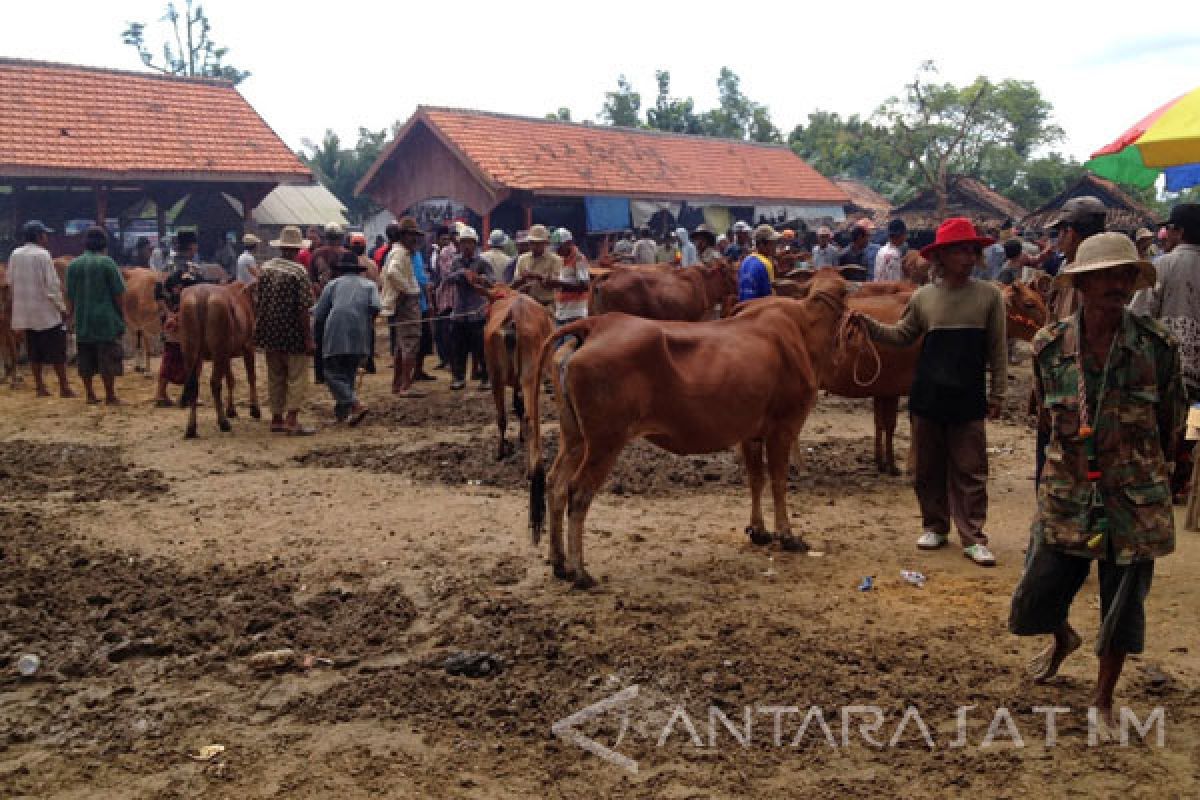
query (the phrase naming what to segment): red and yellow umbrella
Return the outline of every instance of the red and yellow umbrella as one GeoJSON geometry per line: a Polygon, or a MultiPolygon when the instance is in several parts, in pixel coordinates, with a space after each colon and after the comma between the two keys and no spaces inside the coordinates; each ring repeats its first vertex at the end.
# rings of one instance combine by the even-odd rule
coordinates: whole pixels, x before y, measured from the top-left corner
{"type": "Polygon", "coordinates": [[[1085,166],[1095,174],[1115,181],[1144,187],[1152,185],[1160,174],[1166,173],[1168,191],[1178,191],[1200,183],[1200,87],[1162,106],[1148,115],[1107,146],[1095,152],[1085,166]]]}

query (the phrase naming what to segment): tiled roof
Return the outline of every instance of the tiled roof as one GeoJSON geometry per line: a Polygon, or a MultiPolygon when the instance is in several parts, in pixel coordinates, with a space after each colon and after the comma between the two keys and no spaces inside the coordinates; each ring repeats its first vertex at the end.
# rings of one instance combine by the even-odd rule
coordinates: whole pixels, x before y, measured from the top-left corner
{"type": "Polygon", "coordinates": [[[466,110],[421,107],[359,185],[365,191],[414,125],[423,121],[492,186],[563,196],[598,195],[738,201],[769,201],[800,204],[844,204],[847,194],[808,165],[786,147],[707,137],[553,121],[466,110]]]}
{"type": "Polygon", "coordinates": [[[893,206],[888,199],[861,181],[850,179],[834,179],[834,183],[841,188],[849,195],[850,203],[864,210],[887,215],[893,206]]]}
{"type": "Polygon", "coordinates": [[[169,77],[160,75],[0,58],[0,176],[71,176],[118,179],[168,177],[202,180],[227,179],[306,182],[312,174],[233,86],[225,81],[169,77]]]}

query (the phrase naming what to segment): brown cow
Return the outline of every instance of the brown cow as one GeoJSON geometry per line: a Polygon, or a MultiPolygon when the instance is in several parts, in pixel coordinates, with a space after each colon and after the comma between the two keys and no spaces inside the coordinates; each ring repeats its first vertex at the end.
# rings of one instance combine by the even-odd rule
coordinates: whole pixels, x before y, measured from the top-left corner
{"type": "MultiPolygon", "coordinates": [[[[849,342],[838,367],[829,373],[830,381],[821,388],[841,397],[873,399],[875,438],[875,458],[877,469],[882,473],[899,474],[895,461],[893,440],[897,421],[899,398],[909,394],[921,346],[921,340],[906,348],[897,348],[880,344],[869,344],[862,340],[849,342]],[[880,368],[873,378],[871,347],[879,353],[880,368]]],[[[1010,340],[1030,341],[1046,320],[1047,310],[1038,293],[1024,284],[1016,283],[1003,288],[1007,318],[1006,334],[1010,340]]],[[[885,323],[894,324],[901,318],[912,294],[912,288],[905,289],[901,283],[891,294],[852,295],[847,304],[851,309],[859,311],[885,323]]]]}
{"type": "Polygon", "coordinates": [[[607,277],[593,282],[589,315],[593,316],[610,312],[621,312],[648,319],[688,321],[699,321],[718,304],[726,303],[738,293],[733,269],[722,262],[710,266],[698,265],[673,269],[614,268],[607,277]]]}
{"type": "Polygon", "coordinates": [[[7,269],[5,264],[0,264],[0,375],[9,378],[10,388],[15,389],[22,382],[17,367],[18,354],[19,334],[12,329],[12,317],[13,301],[11,288],[7,278],[7,269]]]}
{"type": "Polygon", "coordinates": [[[747,531],[756,544],[771,541],[764,524],[761,503],[765,449],[774,503],[776,529],[784,549],[803,550],[808,546],[793,534],[788,517],[786,493],[790,448],[815,404],[823,373],[828,369],[835,329],[845,313],[846,282],[834,270],[822,270],[814,279],[808,299],[767,298],[740,305],[728,319],[696,323],[648,320],[617,313],[584,319],[561,328],[543,346],[541,364],[556,360],[555,392],[560,418],[560,448],[545,486],[542,474],[537,392],[530,397],[531,445],[540,455],[531,480],[530,528],[535,545],[541,537],[546,492],[549,496],[551,562],[556,577],[573,580],[578,589],[593,585],[583,563],[582,540],[584,520],[594,496],[604,483],[625,444],[639,436],[675,454],[711,453],[740,444],[752,497],[751,520],[747,531]],[[562,540],[563,514],[569,508],[569,541],[565,555],[562,540]]]}
{"type": "Polygon", "coordinates": [[[133,345],[135,371],[143,373],[148,372],[148,362],[152,343],[156,343],[161,331],[161,322],[155,294],[157,286],[166,278],[165,273],[145,268],[129,268],[121,270],[126,289],[122,297],[122,304],[126,325],[126,333],[133,345]]]}
{"type": "MultiPolygon", "coordinates": [[[[505,439],[507,423],[505,404],[505,389],[511,387],[513,391],[513,408],[520,421],[520,441],[528,442],[528,426],[524,398],[537,394],[540,381],[538,369],[540,348],[553,332],[554,328],[551,318],[543,306],[528,296],[504,287],[485,291],[491,301],[483,336],[487,373],[491,381],[499,436],[497,460],[503,459],[510,451],[505,439]]],[[[531,468],[536,457],[531,453],[531,468]]]]}
{"type": "Polygon", "coordinates": [[[186,288],[181,295],[179,318],[180,342],[187,376],[181,400],[190,410],[185,438],[196,438],[196,410],[199,391],[199,377],[205,360],[212,361],[213,367],[210,383],[219,429],[225,432],[232,430],[228,418],[237,416],[234,401],[234,383],[231,360],[238,355],[243,356],[250,392],[250,413],[253,418],[260,418],[255,379],[254,328],[255,324],[253,288],[239,283],[225,285],[199,284],[186,288]],[[221,395],[221,380],[226,380],[228,395],[223,405],[221,395]]]}

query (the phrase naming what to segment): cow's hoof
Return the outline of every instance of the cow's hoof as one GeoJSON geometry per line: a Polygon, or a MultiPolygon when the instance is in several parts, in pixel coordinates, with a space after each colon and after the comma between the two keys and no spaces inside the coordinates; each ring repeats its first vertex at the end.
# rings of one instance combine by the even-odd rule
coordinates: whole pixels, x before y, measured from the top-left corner
{"type": "Polygon", "coordinates": [[[232,427],[228,420],[220,420],[218,423],[219,430],[223,432],[231,432],[232,427]]]}
{"type": "Polygon", "coordinates": [[[193,439],[197,438],[197,433],[195,428],[188,428],[185,433],[185,439],[193,439]]]}
{"type": "Polygon", "coordinates": [[[783,550],[790,552],[798,552],[802,553],[806,552],[810,549],[806,542],[801,537],[788,535],[780,537],[780,543],[783,550]]]}
{"type": "Polygon", "coordinates": [[[754,545],[763,546],[770,544],[773,538],[771,533],[761,528],[757,528],[753,526],[747,526],[745,531],[754,545]]]}
{"type": "Polygon", "coordinates": [[[261,411],[259,406],[254,405],[250,407],[250,416],[255,419],[261,419],[261,411]]]}
{"type": "Polygon", "coordinates": [[[235,407],[229,407],[226,411],[226,417],[231,418],[237,418],[238,415],[235,407]]]}
{"type": "Polygon", "coordinates": [[[560,563],[552,564],[552,571],[555,577],[561,580],[569,580],[573,578],[573,574],[567,571],[564,564],[560,563]]]}
{"type": "Polygon", "coordinates": [[[585,571],[581,570],[575,577],[572,583],[572,588],[579,590],[588,590],[594,587],[596,584],[595,580],[585,571]]]}

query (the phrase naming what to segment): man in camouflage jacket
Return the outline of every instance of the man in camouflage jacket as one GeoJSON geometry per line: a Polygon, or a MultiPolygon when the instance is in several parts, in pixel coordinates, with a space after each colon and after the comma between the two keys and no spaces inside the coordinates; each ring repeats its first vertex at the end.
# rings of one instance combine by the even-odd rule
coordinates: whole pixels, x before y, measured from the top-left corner
{"type": "Polygon", "coordinates": [[[1174,551],[1174,528],[1169,481],[1171,456],[1182,433],[1186,409],[1177,342],[1159,323],[1124,309],[1135,289],[1154,284],[1154,266],[1140,259],[1132,242],[1121,233],[1101,233],[1084,240],[1073,264],[1058,277],[1063,286],[1078,289],[1083,307],[1067,319],[1043,329],[1034,340],[1034,375],[1039,427],[1050,435],[1029,556],[1012,600],[1009,629],[1019,635],[1053,634],[1054,641],[1030,663],[1033,676],[1038,683],[1053,678],[1064,659],[1082,643],[1068,622],[1069,607],[1088,574],[1093,560],[1098,564],[1102,622],[1096,649],[1100,661],[1094,704],[1111,726],[1113,693],[1127,654],[1143,652],[1145,624],[1144,601],[1150,587],[1155,559],[1174,551]]]}

